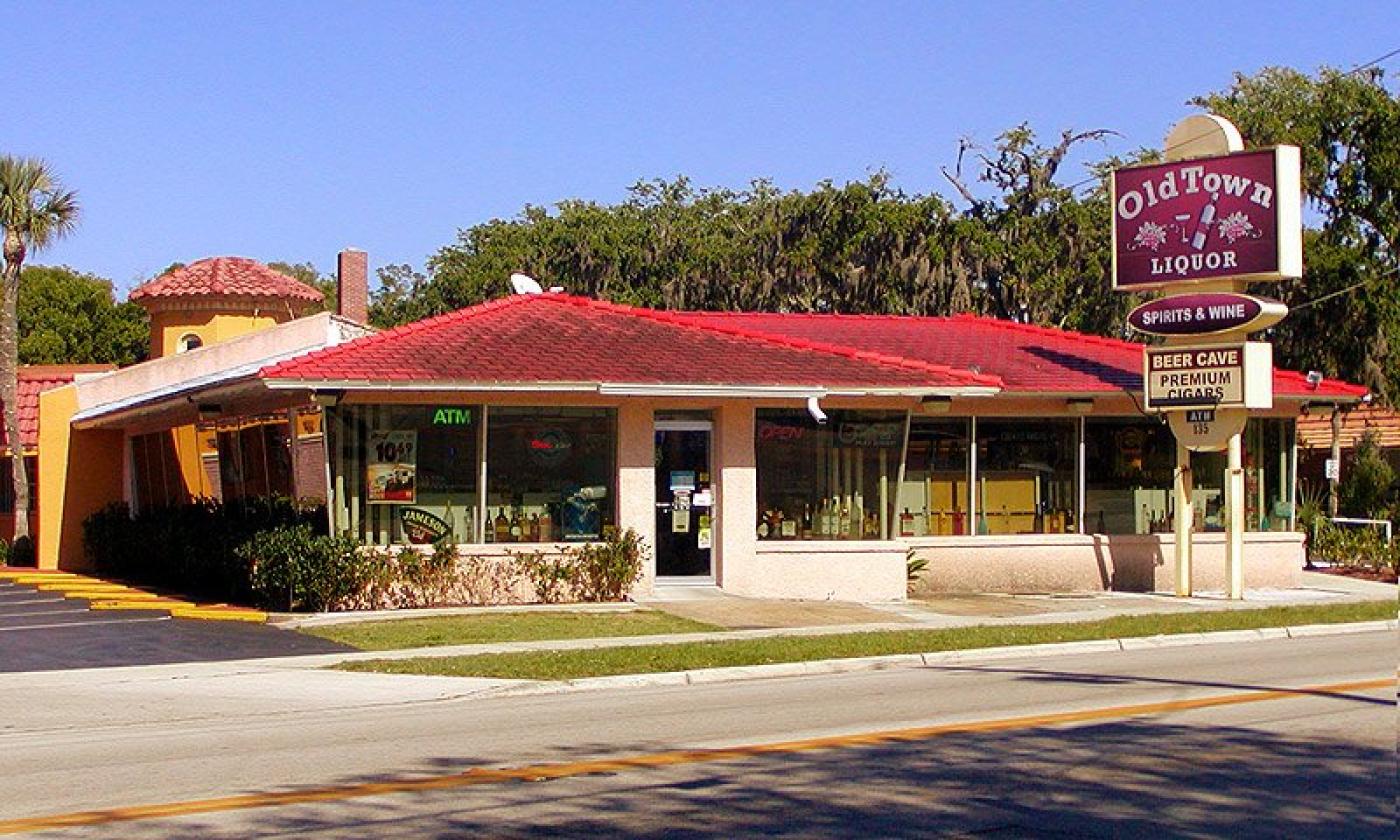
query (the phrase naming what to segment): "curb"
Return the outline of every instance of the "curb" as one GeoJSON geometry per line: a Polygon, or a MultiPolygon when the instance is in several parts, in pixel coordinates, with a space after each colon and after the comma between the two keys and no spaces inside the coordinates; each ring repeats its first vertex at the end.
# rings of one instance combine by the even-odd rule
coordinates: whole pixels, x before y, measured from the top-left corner
{"type": "Polygon", "coordinates": [[[1312,638],[1400,629],[1395,619],[1363,622],[1225,631],[983,648],[935,652],[726,667],[646,674],[629,674],[560,681],[523,681],[488,693],[492,696],[520,696],[547,695],[621,688],[670,687],[790,677],[909,669],[956,663],[1000,660],[1033,656],[1059,656],[1086,653],[1123,652],[1263,640],[1312,638]]]}

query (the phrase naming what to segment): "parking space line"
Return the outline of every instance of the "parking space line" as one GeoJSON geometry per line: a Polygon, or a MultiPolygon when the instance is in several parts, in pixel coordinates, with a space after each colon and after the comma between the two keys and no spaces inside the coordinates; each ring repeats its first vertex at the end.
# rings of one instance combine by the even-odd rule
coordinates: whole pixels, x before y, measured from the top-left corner
{"type": "Polygon", "coordinates": [[[95,619],[83,621],[30,626],[8,627],[0,627],[0,632],[13,632],[33,630],[52,629],[71,627],[85,627],[97,625],[102,625],[132,623],[140,623],[172,620],[169,614],[151,617],[118,619],[95,619]]]}

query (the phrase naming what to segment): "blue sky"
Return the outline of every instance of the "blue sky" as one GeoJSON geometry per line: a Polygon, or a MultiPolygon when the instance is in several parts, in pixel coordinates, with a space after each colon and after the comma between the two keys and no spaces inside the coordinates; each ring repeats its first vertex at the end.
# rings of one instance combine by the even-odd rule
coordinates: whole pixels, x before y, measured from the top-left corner
{"type": "MultiPolygon", "coordinates": [[[[637,179],[687,174],[698,185],[740,187],[763,176],[786,188],[809,188],[820,179],[852,180],[884,166],[906,192],[948,191],[937,169],[953,162],[960,136],[991,142],[999,131],[1027,120],[1047,139],[1065,128],[1111,128],[1124,135],[1093,154],[1157,145],[1193,95],[1227,87],[1234,73],[1271,65],[1352,67],[1400,47],[1400,3],[1224,2],[625,3],[437,2],[16,3],[0,0],[6,38],[0,61],[5,87],[0,153],[43,156],[80,195],[85,214],[78,232],[32,261],[65,264],[112,278],[122,290],[173,262],[224,254],[314,263],[326,271],[346,244],[367,249],[373,265],[405,261],[419,266],[464,227],[570,197],[616,202],[637,179]]],[[[1384,63],[1392,75],[1400,72],[1398,56],[1384,63]]]]}

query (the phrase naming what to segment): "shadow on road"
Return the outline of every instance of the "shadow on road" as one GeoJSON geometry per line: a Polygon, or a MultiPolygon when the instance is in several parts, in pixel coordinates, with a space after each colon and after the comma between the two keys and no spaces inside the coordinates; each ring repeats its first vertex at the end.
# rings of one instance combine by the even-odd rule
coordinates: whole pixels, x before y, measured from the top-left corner
{"type": "Polygon", "coordinates": [[[1311,696],[1384,706],[1395,706],[1394,700],[1369,696],[1363,694],[1308,690],[1301,688],[1193,679],[1174,679],[1133,675],[1114,675],[1048,670],[1041,668],[1008,668],[984,666],[933,666],[934,671],[1009,675],[1029,682],[1051,682],[1102,685],[1146,684],[1228,689],[1254,692],[1285,691],[1302,696],[1311,696]]]}
{"type": "MultiPolygon", "coordinates": [[[[514,782],[169,821],[104,826],[103,836],[208,838],[237,837],[374,837],[379,838],[593,836],[653,838],[768,836],[834,837],[1161,837],[1393,837],[1395,752],[1343,742],[1285,736],[1248,728],[1195,726],[1136,718],[1103,725],[931,738],[922,741],[623,772],[543,782],[514,782]]],[[[405,769],[405,774],[441,775],[490,764],[479,757],[456,756],[405,769]]],[[[655,751],[656,744],[632,744],[611,754],[655,751]]]]}

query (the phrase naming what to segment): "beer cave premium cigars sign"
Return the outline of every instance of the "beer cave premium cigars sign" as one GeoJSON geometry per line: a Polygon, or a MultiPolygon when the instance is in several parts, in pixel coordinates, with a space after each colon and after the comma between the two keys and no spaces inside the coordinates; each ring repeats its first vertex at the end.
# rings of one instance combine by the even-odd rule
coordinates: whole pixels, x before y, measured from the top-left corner
{"type": "Polygon", "coordinates": [[[1163,336],[1206,335],[1233,331],[1252,332],[1264,329],[1280,321],[1287,314],[1287,307],[1279,302],[1236,293],[1197,293],[1160,298],[1140,305],[1129,314],[1129,323],[1138,331],[1149,334],[1163,336]]]}
{"type": "Polygon", "coordinates": [[[1132,291],[1220,279],[1276,279],[1301,276],[1302,268],[1299,154],[1297,147],[1282,146],[1268,149],[1114,170],[1111,181],[1112,193],[1113,282],[1116,289],[1132,291]]]}
{"type": "Polygon", "coordinates": [[[1272,346],[1262,342],[1239,343],[1185,347],[1149,347],[1144,349],[1145,391],[1145,409],[1155,411],[1227,407],[1272,408],[1272,346]]]}

